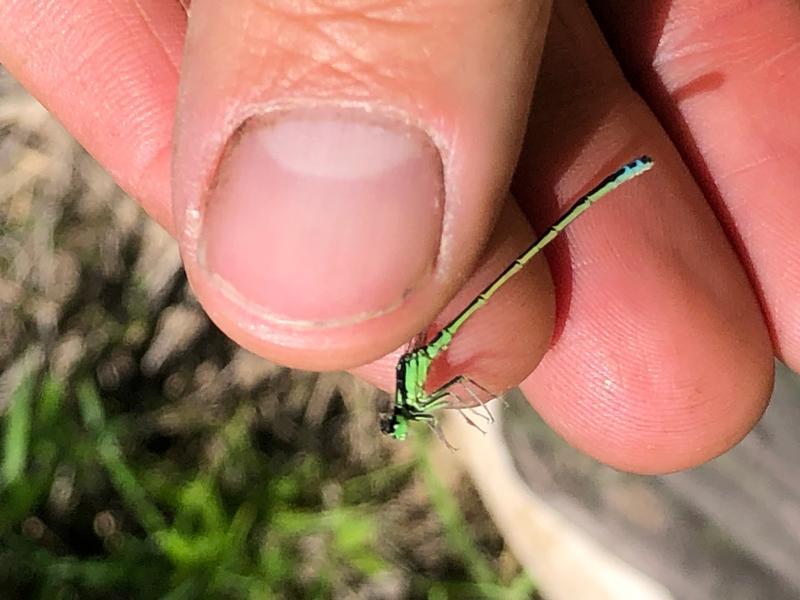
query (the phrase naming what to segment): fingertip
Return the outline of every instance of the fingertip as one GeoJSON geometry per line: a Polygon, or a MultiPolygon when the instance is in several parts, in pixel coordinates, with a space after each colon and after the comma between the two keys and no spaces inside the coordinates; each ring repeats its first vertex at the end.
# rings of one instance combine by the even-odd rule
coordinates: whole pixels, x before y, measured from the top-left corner
{"type": "Polygon", "coordinates": [[[241,302],[273,321],[305,327],[328,328],[366,320],[394,310],[432,275],[440,245],[444,199],[442,161],[436,146],[422,131],[399,121],[352,109],[320,108],[283,112],[246,124],[224,156],[207,201],[198,241],[198,262],[205,275],[213,278],[233,301],[241,302]]]}
{"type": "MultiPolygon", "coordinates": [[[[759,420],[769,400],[773,383],[774,365],[769,338],[746,300],[737,303],[742,310],[730,312],[718,309],[717,299],[688,285],[684,295],[671,288],[671,298],[682,297],[686,300],[638,314],[631,302],[616,302],[617,307],[594,315],[576,331],[568,329],[555,349],[547,355],[540,368],[521,387],[543,418],[573,445],[605,463],[622,470],[647,474],[667,473],[694,467],[722,454],[741,440],[759,420]]],[[[659,281],[677,281],[676,276],[662,278],[663,273],[651,281],[651,287],[664,287],[659,281]]]]}
{"type": "MultiPolygon", "coordinates": [[[[541,253],[509,280],[457,330],[445,352],[436,357],[431,366],[426,387],[430,392],[457,376],[465,375],[496,396],[509,388],[516,385],[531,373],[550,347],[553,336],[556,308],[555,293],[547,262],[541,253]]],[[[536,236],[514,200],[510,198],[504,207],[488,245],[475,271],[449,304],[425,331],[427,341],[434,337],[476,299],[480,293],[534,241],[536,236]]],[[[386,390],[391,390],[394,383],[394,365],[400,352],[355,370],[356,374],[386,390]]]]}
{"type": "Polygon", "coordinates": [[[111,174],[119,185],[134,197],[153,218],[171,233],[175,233],[172,221],[169,189],[172,137],[180,60],[186,26],[186,16],[175,2],[143,2],[91,0],[77,3],[45,2],[38,0],[0,1],[0,61],[70,132],[111,174]]]}
{"type": "Polygon", "coordinates": [[[394,350],[428,324],[454,294],[476,262],[506,191],[520,142],[536,63],[546,20],[545,4],[498,4],[498,10],[475,9],[492,17],[479,23],[468,9],[455,15],[412,4],[379,19],[319,6],[262,5],[253,0],[193,1],[182,74],[173,176],[174,216],[186,268],[199,299],[215,321],[234,339],[271,359],[304,368],[346,368],[394,350]],[[487,71],[499,49],[513,57],[487,71]],[[434,25],[444,20],[450,37],[434,25]],[[386,32],[398,18],[404,26],[386,32]],[[269,56],[263,51],[265,39],[271,43],[269,56]],[[498,93],[513,101],[496,102],[498,93]],[[464,61],[465,47],[474,61],[464,61]],[[240,14],[255,15],[243,23],[240,14]]]}

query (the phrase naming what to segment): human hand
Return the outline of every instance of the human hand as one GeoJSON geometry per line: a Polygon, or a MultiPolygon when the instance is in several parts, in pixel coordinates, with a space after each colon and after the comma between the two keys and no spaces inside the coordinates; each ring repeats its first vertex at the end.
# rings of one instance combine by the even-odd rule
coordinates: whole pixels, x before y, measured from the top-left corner
{"type": "MultiPolygon", "coordinates": [[[[194,0],[182,63],[186,18],[180,3],[161,0],[5,0],[0,7],[0,61],[42,101],[180,243],[188,276],[207,312],[237,342],[277,362],[310,369],[352,368],[387,354],[432,322],[442,325],[535,236],[570,200],[619,163],[645,151],[655,157],[657,169],[625,187],[569,229],[544,260],[531,264],[461,330],[440,365],[441,376],[465,371],[492,390],[518,383],[544,418],[573,444],[616,467],[650,473],[693,466],[726,450],[753,427],[771,390],[773,353],[800,369],[800,248],[795,240],[800,210],[790,193],[797,188],[800,123],[795,106],[800,15],[795,5],[779,0],[750,4],[682,1],[642,3],[596,2],[596,13],[643,96],[631,91],[583,2],[556,1],[529,120],[526,115],[549,16],[548,2],[475,2],[301,3],[288,0],[194,0]],[[222,178],[215,186],[215,171],[223,153],[222,178]],[[514,203],[504,195],[513,174],[514,203]]],[[[394,357],[385,357],[355,371],[381,386],[391,387],[394,357]]]]}

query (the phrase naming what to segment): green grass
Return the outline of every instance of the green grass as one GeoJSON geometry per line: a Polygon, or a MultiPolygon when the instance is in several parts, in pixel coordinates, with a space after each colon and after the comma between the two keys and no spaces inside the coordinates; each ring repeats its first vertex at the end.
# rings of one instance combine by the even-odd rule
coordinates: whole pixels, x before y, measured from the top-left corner
{"type": "Polygon", "coordinates": [[[390,446],[379,441],[371,391],[359,391],[352,381],[261,367],[208,323],[185,325],[194,337],[187,347],[159,328],[174,309],[199,310],[163,231],[158,234],[132,200],[112,190],[111,182],[59,128],[29,117],[36,104],[0,75],[0,95],[9,107],[0,134],[12,193],[0,199],[0,272],[6,311],[0,311],[0,369],[13,371],[27,351],[43,349],[44,361],[60,378],[40,372],[0,395],[0,598],[325,598],[330,597],[457,598],[522,597],[528,589],[471,488],[461,478],[454,500],[427,461],[428,443],[390,446]],[[155,367],[143,361],[155,348],[160,359],[155,367]]]}
{"type": "Polygon", "coordinates": [[[33,382],[30,378],[26,378],[11,395],[10,404],[5,420],[5,427],[2,462],[0,466],[0,481],[4,487],[11,486],[18,482],[23,475],[28,458],[30,432],[31,426],[31,405],[34,393],[33,382]]]}
{"type": "Polygon", "coordinates": [[[276,457],[265,449],[254,424],[258,418],[249,402],[242,401],[221,426],[203,434],[212,437],[211,451],[193,455],[191,438],[165,452],[147,447],[131,414],[110,415],[92,379],[84,377],[72,390],[49,376],[27,379],[15,390],[2,420],[3,439],[0,466],[0,587],[16,597],[67,598],[131,597],[136,598],[329,598],[394,576],[395,597],[460,598],[529,598],[535,591],[525,574],[504,579],[474,539],[460,506],[438,477],[428,459],[428,441],[418,437],[411,458],[343,478],[326,457],[300,451],[276,457]],[[390,511],[397,495],[419,476],[441,523],[450,565],[447,576],[434,577],[398,561],[390,511]]]}

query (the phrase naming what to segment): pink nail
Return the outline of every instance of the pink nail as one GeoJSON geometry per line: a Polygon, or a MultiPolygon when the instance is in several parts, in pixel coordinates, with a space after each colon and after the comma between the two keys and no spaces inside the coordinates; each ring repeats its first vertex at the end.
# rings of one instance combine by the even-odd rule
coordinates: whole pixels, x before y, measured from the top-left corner
{"type": "Polygon", "coordinates": [[[250,119],[229,144],[207,202],[200,243],[200,262],[231,298],[269,318],[316,326],[344,324],[364,320],[393,309],[432,271],[440,245],[444,195],[442,162],[438,151],[427,135],[413,126],[356,109],[321,108],[289,111],[250,119]]]}

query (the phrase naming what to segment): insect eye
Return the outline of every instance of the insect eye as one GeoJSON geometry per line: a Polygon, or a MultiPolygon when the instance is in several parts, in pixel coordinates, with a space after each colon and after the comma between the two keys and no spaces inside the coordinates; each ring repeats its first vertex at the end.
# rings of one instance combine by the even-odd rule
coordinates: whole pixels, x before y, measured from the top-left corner
{"type": "Polygon", "coordinates": [[[387,413],[380,416],[380,428],[383,433],[389,435],[393,434],[395,430],[396,426],[396,419],[394,413],[387,413]]]}

